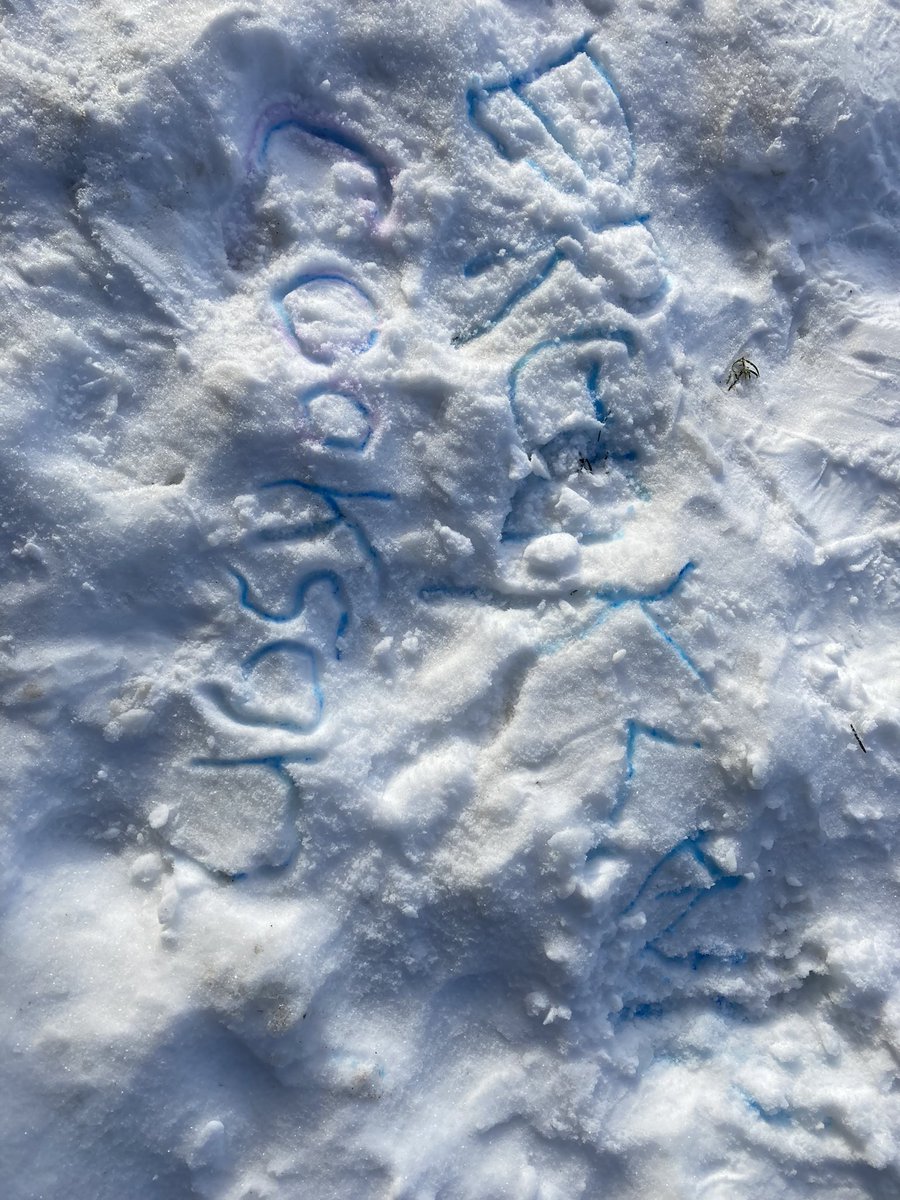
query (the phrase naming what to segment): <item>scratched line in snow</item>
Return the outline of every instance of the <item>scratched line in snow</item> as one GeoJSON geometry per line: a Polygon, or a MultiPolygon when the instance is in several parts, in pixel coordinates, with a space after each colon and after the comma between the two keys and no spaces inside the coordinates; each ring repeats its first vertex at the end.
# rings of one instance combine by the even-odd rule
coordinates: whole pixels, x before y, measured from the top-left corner
{"type": "MultiPolygon", "coordinates": [[[[321,666],[333,648],[334,661],[341,661],[353,614],[343,569],[319,566],[298,574],[291,595],[277,605],[262,600],[253,583],[257,569],[228,568],[237,588],[232,600],[250,621],[260,623],[257,645],[232,671],[200,685],[199,691],[233,727],[306,737],[318,730],[327,708],[321,666]],[[286,634],[294,621],[300,636],[271,637],[274,625],[286,634]],[[311,644],[310,625],[319,630],[311,644]]],[[[300,194],[306,193],[305,163],[313,160],[322,179],[334,168],[354,164],[370,174],[373,186],[358,197],[356,215],[371,232],[389,213],[393,200],[391,173],[386,157],[363,137],[336,122],[286,102],[267,107],[258,120],[245,159],[245,194],[257,195],[267,174],[280,170],[288,181],[298,176],[300,194]]],[[[369,283],[343,267],[306,269],[281,276],[267,296],[287,342],[313,364],[328,367],[367,353],[379,336],[379,309],[369,283]]],[[[342,490],[299,478],[283,478],[261,484],[259,494],[277,499],[272,511],[243,542],[252,556],[256,547],[289,554],[293,543],[323,544],[345,529],[374,575],[373,588],[382,584],[380,556],[359,511],[393,499],[386,492],[342,490]],[[280,498],[292,494],[301,498],[293,521],[275,510],[293,506],[280,498]]],[[[306,386],[298,398],[302,428],[338,461],[368,451],[374,430],[371,407],[356,392],[352,374],[340,369],[306,386]]],[[[225,772],[252,767],[275,774],[287,789],[289,825],[299,809],[300,796],[290,768],[315,761],[322,752],[195,757],[189,765],[198,772],[225,772]]],[[[284,860],[228,876],[232,881],[288,870],[296,853],[296,847],[284,860]]]]}
{"type": "Polygon", "coordinates": [[[312,733],[318,726],[322,717],[324,702],[316,651],[307,644],[289,639],[281,639],[264,644],[241,663],[241,676],[252,698],[240,697],[234,690],[216,682],[206,684],[202,689],[225,716],[235,723],[253,727],[270,727],[301,734],[312,733]],[[304,718],[297,716],[295,711],[304,693],[311,699],[311,712],[304,718]],[[273,702],[271,696],[265,697],[256,677],[259,672],[269,685],[268,692],[281,690],[281,698],[273,702]],[[268,668],[273,663],[281,663],[280,674],[286,678],[280,681],[268,668]]]}
{"type": "Polygon", "coordinates": [[[348,491],[326,487],[294,478],[287,478],[265,483],[260,486],[260,491],[270,491],[276,489],[290,489],[304,492],[320,499],[332,513],[332,517],[323,522],[303,523],[270,530],[258,530],[255,536],[262,541],[282,541],[305,540],[317,537],[342,524],[349,530],[366,557],[374,564],[378,563],[379,557],[376,549],[360,523],[348,513],[342,501],[390,501],[394,497],[389,493],[370,491],[348,491]]]}
{"type": "Polygon", "coordinates": [[[374,347],[378,337],[375,302],[367,290],[355,281],[339,273],[298,274],[272,291],[272,303],[286,334],[303,354],[312,361],[330,364],[343,357],[362,354],[374,347]]]}
{"type": "MultiPolygon", "coordinates": [[[[474,85],[465,95],[466,112],[473,128],[510,164],[522,159],[554,187],[580,195],[590,209],[591,185],[602,182],[606,201],[586,218],[586,227],[595,233],[648,222],[649,214],[636,215],[625,188],[635,168],[635,145],[621,99],[593,47],[588,33],[545,60],[500,82],[474,85]],[[524,114],[527,145],[518,145],[511,127],[503,128],[503,111],[524,114]]],[[[269,295],[286,339],[312,363],[329,365],[374,347],[382,314],[366,281],[340,269],[302,272],[282,279],[269,295]]],[[[247,691],[237,694],[218,681],[205,685],[221,712],[236,724],[306,735],[319,727],[326,705],[319,669],[319,648],[294,637],[264,642],[239,666],[247,691]],[[303,680],[309,707],[298,717],[287,703],[263,704],[252,696],[256,673],[275,668],[303,680]]],[[[258,178],[292,145],[325,159],[352,160],[366,168],[375,183],[380,219],[389,212],[394,196],[385,156],[356,135],[286,104],[269,107],[260,117],[249,152],[248,173],[258,178]]],[[[587,351],[583,369],[586,430],[597,440],[581,449],[587,464],[632,462],[633,452],[618,454],[600,433],[613,418],[602,399],[603,348],[623,347],[629,359],[637,352],[637,336],[628,329],[595,324],[572,333],[536,342],[517,358],[509,370],[507,396],[518,432],[524,437],[524,403],[520,382],[531,364],[565,346],[587,351]]],[[[343,491],[296,477],[262,483],[261,493],[296,492],[308,501],[296,520],[257,528],[248,539],[248,546],[317,542],[345,528],[381,583],[383,566],[369,530],[358,515],[361,507],[393,501],[388,491],[343,491]]],[[[334,609],[334,659],[340,661],[353,616],[341,570],[318,568],[298,575],[291,595],[280,604],[264,604],[252,582],[255,573],[231,569],[240,610],[265,625],[287,626],[319,610],[319,595],[334,609]]],[[[308,424],[320,431],[321,447],[339,454],[362,453],[369,447],[373,426],[368,406],[337,383],[313,382],[298,398],[308,424]]],[[[618,606],[636,602],[651,632],[698,681],[705,682],[697,666],[659,620],[653,606],[669,599],[693,564],[689,563],[667,587],[648,594],[593,594],[586,620],[557,642],[537,646],[538,655],[552,654],[576,638],[587,637],[618,606]]],[[[487,316],[452,339],[460,347],[490,333],[542,288],[569,258],[552,244],[510,276],[510,289],[487,316]]],[[[423,601],[479,602],[514,607],[532,607],[541,596],[518,597],[434,581],[418,593],[423,601]]],[[[626,769],[614,811],[624,804],[633,773],[636,742],[642,736],[664,740],[671,735],[633,720],[626,731],[626,769]]],[[[254,764],[287,775],[283,756],[194,760],[208,770],[254,764]]],[[[511,257],[497,249],[474,256],[462,269],[472,279],[511,257]]],[[[635,314],[654,306],[665,287],[659,293],[628,303],[635,314]]],[[[501,541],[520,536],[507,520],[501,541]]],[[[639,484],[625,475],[632,489],[640,494],[639,484]]]]}
{"type": "Polygon", "coordinates": [[[658,603],[670,597],[677,589],[688,575],[696,569],[696,563],[688,561],[669,584],[656,592],[648,593],[637,593],[622,589],[596,592],[597,598],[607,601],[611,609],[618,608],[630,603],[635,603],[652,630],[706,690],[711,690],[706,677],[687,652],[663,627],[645,606],[658,603]]]}
{"type": "MultiPolygon", "coordinates": [[[[609,823],[616,823],[624,810],[629,796],[630,786],[635,774],[635,760],[638,737],[644,737],[650,740],[674,747],[683,747],[687,749],[701,749],[701,743],[697,741],[685,741],[658,727],[649,725],[634,719],[627,719],[625,726],[625,762],[623,772],[606,819],[609,823]]],[[[605,847],[599,843],[588,851],[585,861],[590,862],[606,853],[605,847]]]]}

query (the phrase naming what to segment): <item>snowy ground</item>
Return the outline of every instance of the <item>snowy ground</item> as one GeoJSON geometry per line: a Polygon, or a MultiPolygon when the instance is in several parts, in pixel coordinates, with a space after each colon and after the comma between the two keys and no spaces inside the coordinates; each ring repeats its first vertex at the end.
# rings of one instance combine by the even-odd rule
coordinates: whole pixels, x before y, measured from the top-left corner
{"type": "Polygon", "coordinates": [[[895,1198],[900,1192],[900,641],[900,102],[900,6],[892,0],[353,0],[251,0],[246,4],[7,0],[0,8],[1,563],[2,841],[0,1194],[8,1200],[769,1200],[895,1198]]]}

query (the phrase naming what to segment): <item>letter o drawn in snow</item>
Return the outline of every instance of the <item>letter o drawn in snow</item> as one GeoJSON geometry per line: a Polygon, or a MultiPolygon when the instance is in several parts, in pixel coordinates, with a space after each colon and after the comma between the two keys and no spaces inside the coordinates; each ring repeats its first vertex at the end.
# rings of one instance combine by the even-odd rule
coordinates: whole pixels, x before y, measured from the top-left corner
{"type": "Polygon", "coordinates": [[[366,292],[358,285],[340,275],[316,274],[300,276],[291,281],[287,287],[274,295],[274,303],[286,330],[303,354],[314,361],[330,364],[354,354],[360,354],[372,347],[377,339],[374,304],[366,292]]]}
{"type": "Polygon", "coordinates": [[[356,451],[364,451],[373,433],[369,412],[364,404],[352,396],[325,386],[312,389],[302,400],[311,426],[324,446],[332,449],[356,451]]]}

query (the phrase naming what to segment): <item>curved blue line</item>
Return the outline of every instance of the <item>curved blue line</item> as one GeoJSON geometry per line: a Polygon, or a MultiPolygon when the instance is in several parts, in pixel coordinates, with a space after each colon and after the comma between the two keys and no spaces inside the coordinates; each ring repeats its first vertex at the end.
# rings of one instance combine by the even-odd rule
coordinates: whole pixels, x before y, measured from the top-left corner
{"type": "Polygon", "coordinates": [[[373,431],[369,411],[365,405],[347,392],[340,391],[328,384],[314,386],[301,395],[300,402],[308,408],[310,402],[320,396],[327,395],[335,395],[350,402],[363,417],[368,425],[362,440],[342,437],[330,437],[323,439],[322,444],[329,448],[354,450],[360,452],[364,451],[371,439],[373,431]]]}
{"type": "MultiPolygon", "coordinates": [[[[286,824],[293,824],[303,798],[295,782],[285,766],[290,763],[308,764],[320,761],[322,757],[320,750],[312,753],[299,754],[295,753],[231,758],[213,757],[196,757],[190,760],[190,766],[197,768],[222,769],[226,770],[242,767],[260,767],[273,771],[286,786],[288,794],[286,824]]],[[[210,868],[195,858],[203,868],[217,875],[223,875],[233,883],[248,879],[282,873],[291,867],[300,849],[300,840],[294,828],[295,845],[284,860],[277,862],[263,863],[256,867],[231,873],[210,868]]]]}
{"type": "MultiPolygon", "coordinates": [[[[624,345],[629,355],[635,354],[636,346],[634,337],[629,331],[599,327],[543,340],[530,347],[513,365],[508,375],[507,394],[513,416],[520,433],[524,435],[517,397],[519,376],[524,368],[533,358],[547,350],[567,345],[575,345],[598,341],[617,341],[624,345]]],[[[598,420],[605,420],[606,411],[596,390],[600,372],[599,363],[591,366],[588,377],[588,389],[598,420]]]]}
{"type": "Polygon", "coordinates": [[[471,87],[466,92],[466,108],[469,122],[488,138],[497,153],[510,162],[515,161],[510,149],[485,125],[480,115],[479,106],[484,100],[505,90],[510,91],[527,106],[553,140],[583,174],[587,173],[577,154],[568,146],[550,118],[542,112],[537,104],[524,94],[524,89],[555,70],[568,64],[582,53],[610,91],[618,109],[626,136],[629,158],[628,169],[623,182],[627,183],[633,173],[636,162],[636,153],[633,132],[621,96],[607,70],[589,48],[593,33],[589,30],[556,57],[538,66],[511,76],[505,82],[471,87]]]}
{"type": "Polygon", "coordinates": [[[264,645],[249,655],[242,664],[242,671],[246,675],[272,654],[291,653],[308,660],[313,670],[313,675],[316,676],[316,656],[314,650],[304,643],[294,641],[290,639],[279,639],[264,645]]]}
{"type": "MultiPolygon", "coordinates": [[[[538,270],[510,293],[508,297],[493,314],[469,329],[459,331],[450,339],[455,346],[465,345],[489,333],[512,312],[514,308],[547,281],[556,268],[566,257],[560,250],[554,250],[538,270]]],[[[670,286],[667,279],[648,297],[632,302],[621,296],[619,306],[630,312],[629,304],[633,304],[633,311],[637,314],[648,311],[666,295],[670,286]]],[[[470,267],[477,264],[479,268],[470,273],[478,275],[490,265],[486,255],[477,257],[463,267],[463,274],[468,277],[470,267]]],[[[607,229],[645,223],[649,216],[608,223],[602,228],[607,229]]],[[[633,347],[636,343],[632,334],[619,331],[623,336],[628,338],[627,346],[633,347]]]]}
{"type": "Polygon", "coordinates": [[[518,256],[510,252],[509,247],[504,247],[506,254],[497,250],[493,251],[486,251],[473,257],[462,266],[462,273],[465,278],[476,278],[494,266],[500,264],[507,264],[518,256]]]}
{"type": "Polygon", "coordinates": [[[533,276],[527,279],[511,293],[496,312],[468,331],[457,333],[452,340],[455,345],[463,345],[485,335],[510,314],[513,309],[546,281],[565,256],[559,250],[555,250],[533,276]]]}
{"type": "Polygon", "coordinates": [[[627,297],[620,294],[616,301],[616,305],[632,315],[646,315],[664,300],[671,288],[671,281],[666,277],[659,286],[647,296],[635,298],[627,297]]]}
{"type": "Polygon", "coordinates": [[[292,114],[272,124],[263,135],[258,157],[261,164],[265,161],[273,135],[287,128],[296,128],[309,136],[335,145],[359,158],[375,177],[385,212],[390,208],[393,197],[393,190],[390,175],[386,166],[376,158],[362,141],[341,131],[308,121],[296,114],[292,114]]]}
{"type": "Polygon", "coordinates": [[[340,641],[348,628],[350,617],[350,607],[343,581],[335,572],[328,570],[318,570],[300,578],[295,589],[293,605],[287,612],[280,612],[263,608],[251,598],[249,581],[239,572],[232,568],[231,572],[238,584],[240,605],[262,619],[272,623],[287,623],[297,619],[305,607],[307,594],[311,588],[323,582],[330,586],[333,598],[341,604],[335,636],[336,646],[336,658],[341,658],[340,641]]]}
{"type": "Polygon", "coordinates": [[[673,594],[689,573],[696,569],[696,564],[689,559],[670,582],[662,588],[654,592],[641,593],[629,591],[625,589],[601,590],[595,593],[596,598],[605,600],[614,608],[631,602],[652,603],[668,598],[673,594]]]}
{"type": "MultiPolygon", "coordinates": [[[[290,481],[291,486],[303,487],[321,499],[333,515],[329,518],[273,529],[264,528],[256,531],[254,536],[258,541],[271,542],[312,539],[328,533],[344,521],[342,511],[331,495],[314,485],[305,486],[298,481],[290,481]]],[[[278,481],[260,485],[260,491],[282,486],[287,486],[288,481],[278,481]]]]}
{"type": "Polygon", "coordinates": [[[603,64],[592,54],[586,41],[584,48],[585,55],[589,61],[611,91],[619,110],[628,139],[629,159],[629,170],[624,182],[629,182],[636,165],[636,153],[634,136],[629,118],[619,91],[603,64]]]}
{"type": "Polygon", "coordinates": [[[375,305],[374,300],[361,285],[341,274],[329,272],[322,272],[318,273],[304,273],[293,277],[284,285],[273,290],[273,295],[280,298],[282,302],[287,295],[301,287],[318,282],[329,282],[344,285],[356,292],[374,309],[375,305]]]}
{"type": "Polygon", "coordinates": [[[203,689],[226,716],[237,723],[254,727],[270,727],[298,733],[310,733],[319,725],[324,709],[324,697],[319,678],[316,652],[304,643],[283,639],[266,645],[246,658],[242,666],[242,673],[247,677],[257,664],[274,653],[292,653],[306,659],[310,665],[312,689],[316,706],[315,716],[308,722],[273,718],[242,704],[237,704],[227,693],[224,687],[217,683],[205,684],[203,689]]]}
{"type": "Polygon", "coordinates": [[[689,902],[683,911],[676,916],[671,922],[652,939],[650,945],[674,931],[699,903],[716,893],[723,890],[731,890],[739,886],[744,880],[743,875],[733,875],[727,876],[720,873],[720,877],[715,879],[708,887],[692,889],[697,893],[689,902]]]}
{"type": "Polygon", "coordinates": [[[658,860],[647,874],[634,897],[622,911],[622,915],[628,915],[640,901],[653,880],[665,866],[669,862],[682,852],[687,852],[696,862],[707,870],[714,880],[723,873],[703,851],[700,844],[706,834],[706,830],[698,830],[695,834],[688,836],[677,843],[658,860]]]}
{"type": "MultiPolygon", "coordinates": [[[[323,272],[295,276],[285,284],[274,288],[271,294],[273,307],[286,330],[304,355],[317,361],[320,356],[306,346],[285,306],[286,297],[301,288],[317,283],[329,283],[345,286],[360,296],[370,307],[374,316],[377,310],[374,301],[364,288],[341,274],[323,272]]],[[[367,335],[363,352],[372,348],[378,338],[378,328],[373,326],[367,335]]]]}
{"type": "MultiPolygon", "coordinates": [[[[335,522],[335,525],[342,523],[348,528],[362,551],[374,565],[378,565],[379,555],[360,524],[349,516],[333,497],[345,499],[365,499],[387,501],[394,499],[391,494],[371,491],[349,491],[325,487],[290,478],[260,484],[261,490],[282,487],[293,487],[307,491],[322,497],[339,516],[340,520],[335,522]]],[[[290,535],[286,533],[280,540],[286,540],[290,535]]],[[[306,537],[305,532],[297,536],[306,537]]]]}
{"type": "Polygon", "coordinates": [[[321,521],[272,529],[259,529],[253,535],[256,540],[270,543],[277,542],[313,539],[325,535],[342,523],[342,516],[338,515],[332,518],[321,521]]]}

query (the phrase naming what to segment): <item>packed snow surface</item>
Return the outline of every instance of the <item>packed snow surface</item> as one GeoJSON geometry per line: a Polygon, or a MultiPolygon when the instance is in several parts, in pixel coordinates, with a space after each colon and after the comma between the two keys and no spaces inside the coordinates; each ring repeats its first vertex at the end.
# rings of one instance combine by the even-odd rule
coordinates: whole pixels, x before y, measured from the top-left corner
{"type": "Polygon", "coordinates": [[[0,172],[2,725],[0,1195],[9,1200],[894,1200],[900,1193],[900,492],[900,6],[893,0],[183,0],[6,0],[0,9],[0,172]]]}

